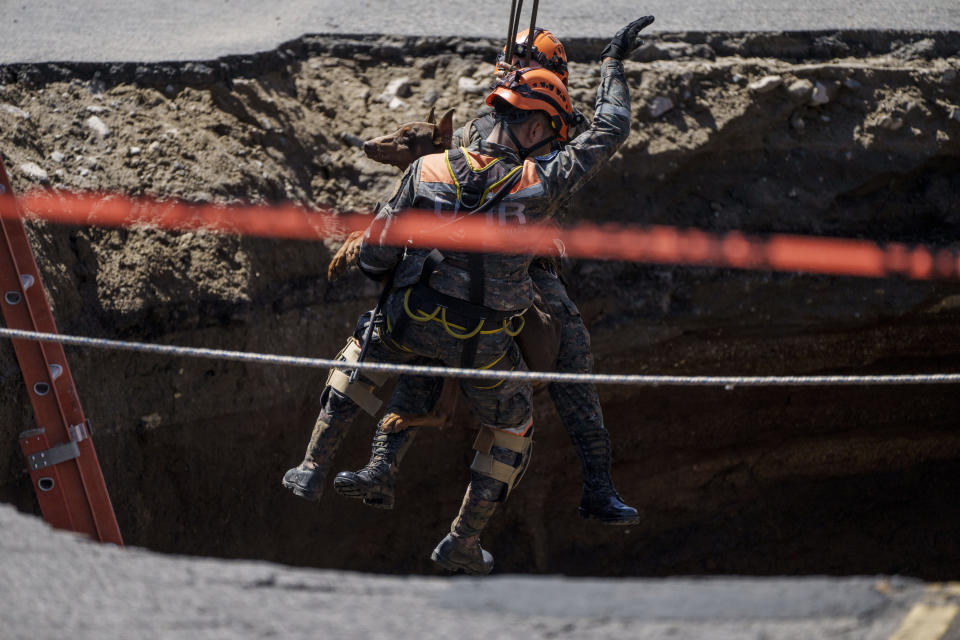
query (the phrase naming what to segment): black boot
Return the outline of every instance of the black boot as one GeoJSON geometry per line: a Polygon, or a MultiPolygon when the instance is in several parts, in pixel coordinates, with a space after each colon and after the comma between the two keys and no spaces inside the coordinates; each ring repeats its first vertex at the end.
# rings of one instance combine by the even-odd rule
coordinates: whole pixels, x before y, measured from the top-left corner
{"type": "Polygon", "coordinates": [[[306,450],[304,460],[298,466],[288,470],[283,476],[282,485],[295,495],[311,501],[321,501],[326,475],[349,425],[359,410],[356,404],[336,392],[331,392],[328,387],[324,393],[324,407],[318,416],[306,450]]]}
{"type": "Polygon", "coordinates": [[[378,430],[373,442],[371,458],[365,466],[354,472],[346,471],[338,473],[334,480],[334,488],[342,496],[361,499],[368,506],[384,509],[392,509],[395,501],[396,482],[399,471],[399,465],[416,433],[416,429],[409,429],[396,433],[388,433],[378,430]]]}
{"type": "Polygon", "coordinates": [[[478,575],[488,574],[492,571],[494,563],[492,554],[482,548],[479,543],[479,537],[499,503],[477,498],[476,492],[471,493],[472,482],[467,490],[460,512],[452,524],[451,531],[437,546],[430,555],[432,561],[451,571],[462,571],[467,574],[478,575]]]}
{"type": "Polygon", "coordinates": [[[638,523],[640,518],[636,509],[625,504],[614,487],[610,473],[612,448],[608,432],[604,428],[577,434],[571,436],[580,454],[583,473],[583,494],[579,510],[580,516],[585,519],[596,519],[605,524],[616,525],[628,525],[638,523]]]}

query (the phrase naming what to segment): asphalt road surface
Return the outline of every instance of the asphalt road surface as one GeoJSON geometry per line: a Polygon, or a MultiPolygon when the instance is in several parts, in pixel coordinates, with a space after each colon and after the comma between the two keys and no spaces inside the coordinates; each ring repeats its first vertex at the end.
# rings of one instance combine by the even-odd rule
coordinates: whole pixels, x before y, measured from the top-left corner
{"type": "MultiPolygon", "coordinates": [[[[124,0],[0,0],[0,63],[25,62],[206,60],[229,54],[247,54],[268,49],[305,34],[324,33],[499,37],[505,32],[510,3],[506,0],[484,3],[467,0],[275,0],[268,2],[249,0],[153,0],[147,3],[124,0]]],[[[646,12],[658,18],[651,31],[779,31],[853,29],[960,30],[960,2],[956,0],[806,0],[697,0],[689,2],[604,0],[542,0],[538,20],[562,37],[602,37],[612,35],[620,26],[646,12]]],[[[523,14],[525,22],[533,0],[528,0],[523,14]]]]}
{"type": "Polygon", "coordinates": [[[290,568],[266,563],[166,556],[134,548],[123,549],[92,543],[71,534],[52,530],[38,518],[20,514],[8,505],[0,505],[0,636],[7,640],[219,639],[312,638],[407,640],[501,638],[728,640],[959,640],[960,585],[929,585],[903,578],[692,578],[659,580],[502,576],[479,578],[397,577],[290,568]]]}

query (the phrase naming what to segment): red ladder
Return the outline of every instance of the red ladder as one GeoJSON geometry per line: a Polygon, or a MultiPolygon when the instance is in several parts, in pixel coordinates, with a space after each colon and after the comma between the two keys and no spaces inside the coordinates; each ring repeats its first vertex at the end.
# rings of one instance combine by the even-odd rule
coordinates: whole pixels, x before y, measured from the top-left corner
{"type": "MultiPolygon", "coordinates": [[[[20,443],[44,519],[54,527],[85,533],[100,541],[122,545],[122,538],[93,444],[88,422],[84,417],[62,345],[28,340],[12,339],[34,413],[37,427],[20,433],[20,443]]],[[[21,218],[0,215],[0,302],[6,327],[37,332],[58,333],[35,260],[21,218]]],[[[5,167],[0,159],[0,205],[3,211],[19,212],[5,167]]]]}

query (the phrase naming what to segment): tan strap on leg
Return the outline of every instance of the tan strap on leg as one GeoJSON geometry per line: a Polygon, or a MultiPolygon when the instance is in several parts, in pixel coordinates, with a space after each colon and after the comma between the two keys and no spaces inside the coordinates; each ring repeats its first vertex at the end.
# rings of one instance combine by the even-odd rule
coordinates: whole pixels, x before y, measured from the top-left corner
{"type": "Polygon", "coordinates": [[[376,415],[382,405],[382,401],[372,392],[372,388],[358,381],[350,384],[349,375],[339,370],[333,369],[328,377],[327,385],[343,394],[355,402],[364,411],[372,416],[376,415]]]}
{"type": "Polygon", "coordinates": [[[471,469],[480,474],[502,482],[507,485],[507,493],[506,498],[522,477],[528,465],[532,447],[532,436],[520,436],[486,426],[482,426],[474,443],[474,448],[477,452],[471,465],[471,469]],[[490,452],[493,445],[502,448],[521,454],[521,459],[517,467],[500,462],[493,457],[490,452]]]}
{"type": "Polygon", "coordinates": [[[509,491],[518,472],[518,468],[502,463],[494,459],[491,455],[478,452],[475,456],[470,468],[480,474],[490,477],[507,485],[509,491]]]}
{"type": "MultiPolygon", "coordinates": [[[[374,389],[385,383],[389,378],[389,374],[376,371],[364,371],[361,376],[374,384],[369,384],[364,380],[359,379],[351,384],[349,380],[349,375],[338,369],[331,369],[327,378],[326,385],[336,390],[352,400],[364,411],[372,416],[376,415],[383,403],[374,393],[374,389]]],[[[350,338],[347,344],[335,358],[344,361],[345,367],[359,360],[360,346],[354,338],[350,338]]]]}

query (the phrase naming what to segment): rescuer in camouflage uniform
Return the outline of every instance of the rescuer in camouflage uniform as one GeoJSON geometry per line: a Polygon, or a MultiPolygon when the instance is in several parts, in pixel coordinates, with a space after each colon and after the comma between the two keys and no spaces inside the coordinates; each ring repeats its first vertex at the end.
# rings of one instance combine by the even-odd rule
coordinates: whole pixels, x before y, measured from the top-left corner
{"type": "MultiPolygon", "coordinates": [[[[612,450],[609,433],[605,428],[597,389],[592,383],[550,383],[548,389],[562,423],[580,456],[583,478],[583,493],[579,511],[582,517],[616,525],[628,525],[639,521],[637,510],[623,503],[615,488],[610,474],[612,450]]],[[[560,325],[560,339],[556,367],[560,372],[591,373],[593,364],[589,335],[576,305],[570,298],[551,259],[534,259],[528,272],[540,293],[542,301],[560,325]]],[[[354,472],[341,472],[335,480],[335,488],[343,495],[362,499],[369,505],[384,508],[392,507],[399,464],[416,433],[414,429],[391,435],[381,426],[374,440],[371,458],[366,466],[354,472]]],[[[562,45],[548,30],[536,29],[530,66],[551,69],[567,84],[566,56],[562,45]]],[[[453,148],[477,145],[491,134],[497,123],[491,110],[454,133],[453,148]]],[[[405,387],[417,389],[425,397],[437,397],[439,381],[423,379],[418,381],[406,381],[405,387]]],[[[518,50],[514,65],[525,55],[528,34],[525,30],[516,36],[518,50]]],[[[589,123],[576,111],[573,132],[579,134],[586,130],[589,123]]],[[[638,27],[637,32],[652,22],[652,18],[638,27]]],[[[504,67],[502,51],[497,68],[504,67]]]]}
{"type": "MultiPolygon", "coordinates": [[[[498,200],[501,220],[509,210],[521,222],[546,218],[554,214],[557,202],[583,184],[628,136],[630,123],[629,97],[620,59],[635,46],[638,32],[650,19],[640,19],[620,31],[605,51],[593,127],[562,149],[543,156],[553,139],[565,140],[572,110],[565,90],[557,77],[546,70],[525,69],[508,75],[486,99],[497,111],[498,126],[488,138],[469,150],[427,156],[414,162],[405,174],[395,197],[377,213],[377,221],[385,229],[407,208],[454,212],[470,203],[475,212],[498,200]]],[[[395,272],[392,290],[369,353],[373,359],[409,361],[415,355],[465,367],[526,369],[509,331],[518,314],[533,302],[533,287],[529,256],[430,251],[381,246],[376,223],[361,248],[357,266],[374,279],[395,272]],[[471,332],[479,308],[483,319],[471,332]],[[489,319],[492,329],[480,332],[489,319]]],[[[493,385],[460,384],[483,426],[478,434],[470,484],[450,533],[437,547],[430,558],[447,568],[485,574],[492,569],[493,557],[479,546],[479,536],[499,502],[505,499],[529,461],[532,425],[531,387],[504,379],[493,385]]],[[[360,409],[348,394],[330,386],[324,391],[325,403],[313,435],[307,463],[288,472],[290,485],[309,484],[324,476],[335,448],[323,446],[328,434],[342,431],[342,423],[360,409]]]]}

